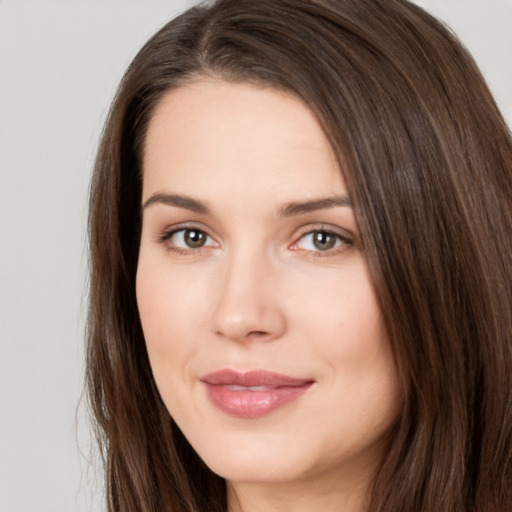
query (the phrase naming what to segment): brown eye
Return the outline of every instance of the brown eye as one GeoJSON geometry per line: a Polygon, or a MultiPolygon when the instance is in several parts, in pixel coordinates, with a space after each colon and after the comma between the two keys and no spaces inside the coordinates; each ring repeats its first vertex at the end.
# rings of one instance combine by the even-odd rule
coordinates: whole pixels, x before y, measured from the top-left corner
{"type": "Polygon", "coordinates": [[[184,230],[184,241],[187,246],[191,248],[196,248],[203,247],[206,243],[207,239],[207,235],[203,232],[198,230],[184,230]]]}
{"type": "Polygon", "coordinates": [[[203,247],[216,245],[214,240],[205,232],[199,229],[191,228],[184,228],[173,231],[161,238],[164,243],[169,244],[171,248],[181,249],[185,250],[189,249],[199,249],[203,247]]]}
{"type": "Polygon", "coordinates": [[[337,240],[337,236],[331,233],[323,231],[312,232],[312,240],[314,247],[320,251],[325,251],[334,248],[336,244],[337,240]]]}
{"type": "Polygon", "coordinates": [[[352,245],[352,240],[340,234],[334,232],[321,229],[316,230],[310,231],[301,236],[297,243],[292,247],[295,249],[300,249],[314,254],[327,253],[324,255],[332,255],[337,254],[338,250],[342,250],[346,246],[352,245]]]}

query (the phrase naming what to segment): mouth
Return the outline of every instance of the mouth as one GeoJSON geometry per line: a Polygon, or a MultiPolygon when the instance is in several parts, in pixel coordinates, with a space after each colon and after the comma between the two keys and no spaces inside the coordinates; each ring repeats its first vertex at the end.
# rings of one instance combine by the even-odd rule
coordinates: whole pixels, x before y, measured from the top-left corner
{"type": "Polygon", "coordinates": [[[267,415],[297,399],[305,393],[313,384],[315,380],[296,378],[265,370],[256,370],[245,372],[237,371],[230,369],[223,369],[203,376],[200,380],[205,386],[207,395],[213,405],[228,415],[241,418],[259,418],[267,415]]]}

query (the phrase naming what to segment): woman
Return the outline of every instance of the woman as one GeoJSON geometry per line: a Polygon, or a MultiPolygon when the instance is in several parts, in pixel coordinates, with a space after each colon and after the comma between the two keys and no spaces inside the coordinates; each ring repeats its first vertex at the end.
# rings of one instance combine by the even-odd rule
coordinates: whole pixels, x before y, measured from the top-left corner
{"type": "Polygon", "coordinates": [[[210,6],[191,9],[162,28],[137,55],[121,83],[103,135],[92,184],[90,210],[91,283],[88,347],[88,386],[105,462],[109,510],[244,511],[250,510],[439,511],[502,511],[512,507],[512,214],[512,144],[508,130],[471,57],[439,22],[405,0],[262,0],[219,0],[210,6]]]}

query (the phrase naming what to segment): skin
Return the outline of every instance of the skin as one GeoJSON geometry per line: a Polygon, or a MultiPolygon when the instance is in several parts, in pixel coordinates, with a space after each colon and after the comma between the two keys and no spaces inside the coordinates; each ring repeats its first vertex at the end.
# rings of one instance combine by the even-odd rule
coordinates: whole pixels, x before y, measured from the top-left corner
{"type": "Polygon", "coordinates": [[[233,511],[364,510],[364,495],[376,467],[386,450],[388,438],[400,409],[400,394],[395,363],[359,240],[357,226],[340,169],[317,119],[299,99],[272,89],[205,78],[166,93],[149,123],[143,161],[143,222],[137,278],[137,299],[151,366],[159,389],[168,410],[194,448],[212,470],[227,480],[229,509],[233,511]],[[311,379],[315,383],[299,398],[261,418],[239,418],[228,415],[212,404],[200,379],[206,374],[226,367],[238,370],[266,369],[293,377],[311,379]],[[337,197],[339,203],[298,208],[290,205],[337,197]],[[200,232],[204,245],[192,248],[185,228],[200,232]],[[170,200],[162,195],[191,198],[209,210],[197,212],[197,203],[170,200]],[[318,233],[334,243],[317,246],[312,237],[318,233]]]}

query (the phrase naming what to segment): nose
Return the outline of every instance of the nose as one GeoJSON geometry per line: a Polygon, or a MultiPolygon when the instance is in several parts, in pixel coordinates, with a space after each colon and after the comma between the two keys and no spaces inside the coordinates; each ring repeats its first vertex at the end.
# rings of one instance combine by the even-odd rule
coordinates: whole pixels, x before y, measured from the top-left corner
{"type": "Polygon", "coordinates": [[[278,275],[272,267],[264,258],[246,257],[241,256],[230,259],[222,273],[221,283],[217,291],[217,301],[213,316],[213,329],[217,336],[239,342],[262,341],[271,341],[277,339],[283,335],[286,329],[286,318],[277,291],[277,283],[278,275]]]}

